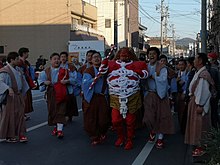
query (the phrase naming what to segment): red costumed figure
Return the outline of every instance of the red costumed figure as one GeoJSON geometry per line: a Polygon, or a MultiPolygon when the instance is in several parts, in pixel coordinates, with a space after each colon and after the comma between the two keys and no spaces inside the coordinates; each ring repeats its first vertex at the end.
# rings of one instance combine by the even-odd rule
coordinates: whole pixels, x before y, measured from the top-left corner
{"type": "Polygon", "coordinates": [[[147,66],[145,62],[139,61],[134,52],[131,48],[124,47],[120,49],[116,55],[115,59],[111,61],[107,59],[104,60],[99,70],[100,74],[107,74],[107,80],[109,87],[110,101],[110,105],[112,109],[112,122],[113,126],[117,133],[118,137],[115,143],[115,146],[118,147],[125,143],[124,149],[128,150],[133,147],[133,142],[132,140],[134,136],[136,115],[135,116],[135,112],[141,107],[141,101],[140,88],[139,83],[141,78],[147,78],[148,74],[147,70],[147,66]],[[126,128],[127,136],[124,135],[123,126],[123,122],[127,123],[126,124],[126,128]]]}

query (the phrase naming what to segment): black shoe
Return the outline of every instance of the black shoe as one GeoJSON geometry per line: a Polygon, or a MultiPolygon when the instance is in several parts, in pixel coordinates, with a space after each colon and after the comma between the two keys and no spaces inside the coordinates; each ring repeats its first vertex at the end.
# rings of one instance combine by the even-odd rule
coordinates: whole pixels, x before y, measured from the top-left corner
{"type": "Polygon", "coordinates": [[[72,117],[68,117],[68,122],[72,122],[73,121],[72,117]]]}
{"type": "Polygon", "coordinates": [[[31,117],[27,115],[24,116],[25,120],[26,121],[27,121],[31,119],[31,117]]]}

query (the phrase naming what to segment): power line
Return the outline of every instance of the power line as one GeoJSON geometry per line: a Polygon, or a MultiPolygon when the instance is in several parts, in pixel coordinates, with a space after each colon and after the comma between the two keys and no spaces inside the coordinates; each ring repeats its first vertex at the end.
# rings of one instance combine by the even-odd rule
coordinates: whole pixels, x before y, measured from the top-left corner
{"type": "Polygon", "coordinates": [[[144,16],[150,20],[160,24],[160,22],[154,18],[141,7],[139,3],[138,2],[138,7],[141,9],[139,10],[138,9],[132,2],[131,4],[132,0],[131,2],[130,0],[130,4],[134,7],[144,15],[144,16]]]}
{"type": "Polygon", "coordinates": [[[15,6],[24,1],[26,0],[21,0],[19,1],[18,1],[0,10],[0,12],[1,12],[15,6]]]}
{"type": "Polygon", "coordinates": [[[173,10],[173,12],[185,17],[186,18],[188,18],[199,22],[200,21],[191,17],[188,17],[183,14],[179,13],[172,9],[170,9],[172,12],[173,10]]]}
{"type": "Polygon", "coordinates": [[[192,0],[194,1],[200,4],[201,4],[200,0],[192,0]]]}
{"type": "MultiPolygon", "coordinates": [[[[168,3],[171,5],[188,5],[192,6],[193,5],[197,6],[199,4],[191,3],[168,3]]],[[[155,3],[151,2],[142,2],[142,4],[154,4],[157,5],[155,3]]]]}
{"type": "Polygon", "coordinates": [[[146,13],[146,9],[145,11],[140,4],[138,4],[139,8],[143,11],[145,12],[143,13],[145,13],[153,20],[158,23],[161,23],[153,17],[147,12],[146,13]]]}
{"type": "Polygon", "coordinates": [[[172,16],[179,17],[177,16],[182,17],[183,17],[191,15],[198,15],[196,14],[189,13],[187,14],[172,14],[172,16]]]}
{"type": "Polygon", "coordinates": [[[51,18],[40,23],[41,24],[43,24],[49,21],[51,21],[55,19],[60,17],[61,16],[66,15],[66,11],[65,13],[63,13],[54,17],[51,18]]]}

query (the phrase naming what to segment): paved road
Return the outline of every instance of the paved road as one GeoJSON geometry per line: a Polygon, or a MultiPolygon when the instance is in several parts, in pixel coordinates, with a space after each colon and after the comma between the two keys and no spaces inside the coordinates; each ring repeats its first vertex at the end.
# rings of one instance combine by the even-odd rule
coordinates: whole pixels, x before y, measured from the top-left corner
{"type": "Polygon", "coordinates": [[[146,129],[138,129],[136,132],[136,136],[134,140],[134,149],[126,151],[122,148],[117,148],[113,145],[116,138],[115,132],[109,131],[108,134],[108,138],[104,144],[96,146],[91,146],[88,137],[83,129],[82,117],[82,113],[81,111],[79,117],[74,118],[73,122],[68,124],[64,129],[65,138],[61,140],[51,136],[51,132],[52,128],[47,125],[47,113],[46,104],[43,98],[43,94],[38,91],[33,91],[34,105],[34,112],[30,114],[31,120],[27,121],[26,123],[28,130],[27,135],[29,139],[29,142],[25,144],[17,143],[13,144],[2,141],[0,144],[0,165],[88,165],[92,164],[101,165],[103,164],[108,165],[142,165],[140,164],[149,165],[190,165],[192,161],[190,154],[189,148],[183,144],[183,136],[178,132],[174,135],[165,136],[165,148],[160,150],[155,148],[154,145],[148,143],[147,140],[148,133],[146,129]]]}

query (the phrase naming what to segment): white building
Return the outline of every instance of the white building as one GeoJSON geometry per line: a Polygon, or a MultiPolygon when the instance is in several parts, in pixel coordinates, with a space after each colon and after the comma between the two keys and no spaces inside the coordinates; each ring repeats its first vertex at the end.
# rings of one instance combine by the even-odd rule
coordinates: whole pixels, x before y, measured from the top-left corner
{"type": "Polygon", "coordinates": [[[138,8],[138,0],[134,0],[130,1],[126,0],[84,0],[87,2],[97,7],[97,30],[102,32],[103,36],[105,37],[106,41],[109,45],[114,43],[114,13],[117,13],[117,24],[118,38],[117,36],[118,43],[118,47],[129,46],[133,47],[135,49],[139,49],[139,37],[138,8]],[[114,1],[118,3],[116,3],[116,7],[114,7],[114,1]]]}

